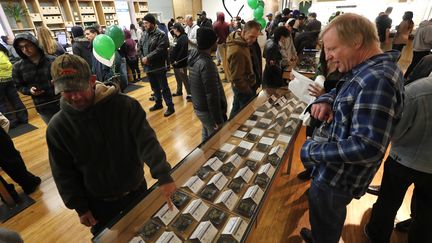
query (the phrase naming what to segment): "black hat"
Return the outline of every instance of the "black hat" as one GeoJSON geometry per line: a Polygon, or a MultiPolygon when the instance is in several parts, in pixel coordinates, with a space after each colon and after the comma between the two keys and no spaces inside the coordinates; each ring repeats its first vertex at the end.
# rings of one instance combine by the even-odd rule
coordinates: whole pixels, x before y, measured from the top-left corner
{"type": "Polygon", "coordinates": [[[200,50],[205,50],[209,49],[213,46],[217,39],[217,38],[216,34],[212,28],[204,27],[200,27],[202,28],[197,29],[197,48],[200,50]]]}
{"type": "Polygon", "coordinates": [[[79,37],[84,36],[84,32],[82,27],[80,26],[73,26],[71,29],[71,30],[73,37],[79,37]]]}
{"type": "Polygon", "coordinates": [[[150,14],[146,14],[143,18],[143,20],[148,22],[154,25],[156,25],[156,19],[154,15],[150,14]]]}
{"type": "Polygon", "coordinates": [[[206,12],[205,11],[201,11],[196,15],[200,16],[202,15],[206,16],[206,12]]]}

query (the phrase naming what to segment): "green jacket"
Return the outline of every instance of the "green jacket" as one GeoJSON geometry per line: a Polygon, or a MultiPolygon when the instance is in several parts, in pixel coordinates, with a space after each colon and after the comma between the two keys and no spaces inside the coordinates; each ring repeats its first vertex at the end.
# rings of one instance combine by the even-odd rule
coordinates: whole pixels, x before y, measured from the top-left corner
{"type": "Polygon", "coordinates": [[[0,51],[0,83],[4,82],[3,81],[3,80],[8,79],[12,77],[12,66],[13,66],[9,60],[8,56],[4,53],[5,52],[0,51]]]}

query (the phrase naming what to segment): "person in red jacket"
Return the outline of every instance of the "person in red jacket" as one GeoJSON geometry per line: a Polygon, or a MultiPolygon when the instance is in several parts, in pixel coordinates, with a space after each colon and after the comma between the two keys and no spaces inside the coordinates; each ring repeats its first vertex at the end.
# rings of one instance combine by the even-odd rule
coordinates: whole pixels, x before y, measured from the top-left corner
{"type": "Polygon", "coordinates": [[[217,60],[222,60],[223,70],[225,70],[226,60],[226,41],[227,37],[229,34],[229,24],[225,22],[225,17],[223,12],[218,12],[217,15],[217,21],[213,24],[213,28],[217,36],[217,55],[221,58],[217,60]]]}

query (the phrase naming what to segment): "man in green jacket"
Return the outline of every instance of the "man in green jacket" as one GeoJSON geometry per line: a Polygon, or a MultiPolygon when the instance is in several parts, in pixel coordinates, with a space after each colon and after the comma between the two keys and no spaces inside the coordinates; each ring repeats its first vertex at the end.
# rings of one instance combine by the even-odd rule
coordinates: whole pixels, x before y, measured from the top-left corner
{"type": "Polygon", "coordinates": [[[144,161],[149,167],[152,177],[158,180],[161,192],[171,207],[170,195],[175,192],[176,187],[169,173],[171,168],[153,130],[147,122],[145,113],[138,101],[126,95],[119,93],[118,86],[108,86],[96,81],[86,61],[78,56],[65,54],[57,58],[52,65],[51,71],[56,93],[61,92],[60,112],[53,117],[47,129],[47,142],[52,173],[59,192],[66,206],[76,211],[80,218],[80,222],[86,226],[92,227],[91,231],[95,235],[106,227],[111,220],[122,213],[128,207],[137,203],[148,193],[143,168],[144,161]]]}

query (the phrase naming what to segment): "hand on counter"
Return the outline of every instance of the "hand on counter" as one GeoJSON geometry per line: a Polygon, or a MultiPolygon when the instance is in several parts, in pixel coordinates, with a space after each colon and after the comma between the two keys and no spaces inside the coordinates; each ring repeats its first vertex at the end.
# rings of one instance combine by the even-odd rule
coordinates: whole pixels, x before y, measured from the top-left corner
{"type": "Polygon", "coordinates": [[[92,212],[90,211],[88,211],[78,217],[80,217],[80,223],[88,227],[91,227],[97,224],[97,221],[92,214],[92,212]]]}
{"type": "Polygon", "coordinates": [[[165,198],[170,210],[174,209],[173,208],[173,206],[172,202],[171,197],[175,192],[177,189],[177,188],[174,182],[172,182],[170,183],[161,185],[160,187],[161,193],[165,198]]]}

